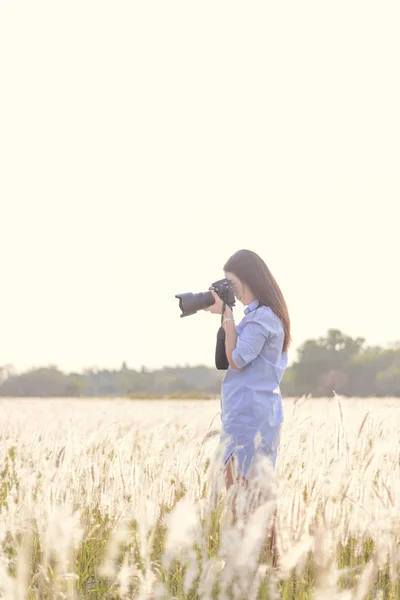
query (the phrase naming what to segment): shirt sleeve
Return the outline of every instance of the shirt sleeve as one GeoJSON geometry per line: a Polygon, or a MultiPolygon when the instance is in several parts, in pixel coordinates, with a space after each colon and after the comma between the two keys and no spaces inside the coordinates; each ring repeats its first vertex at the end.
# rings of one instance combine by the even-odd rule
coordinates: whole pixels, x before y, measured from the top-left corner
{"type": "Polygon", "coordinates": [[[238,336],[236,346],[232,353],[232,360],[238,369],[244,368],[246,366],[255,358],[259,355],[268,337],[268,332],[263,324],[256,322],[249,322],[244,327],[242,331],[238,336]]]}

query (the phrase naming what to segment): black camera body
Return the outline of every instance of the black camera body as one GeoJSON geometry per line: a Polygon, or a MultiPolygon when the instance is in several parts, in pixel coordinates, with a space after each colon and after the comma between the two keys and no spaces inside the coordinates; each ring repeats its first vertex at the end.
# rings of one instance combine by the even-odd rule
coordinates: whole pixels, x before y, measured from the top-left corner
{"type": "MultiPolygon", "coordinates": [[[[214,297],[209,290],[208,292],[196,293],[197,294],[190,293],[178,294],[175,296],[179,301],[179,306],[181,310],[181,318],[194,314],[200,310],[207,308],[215,303],[214,297]]],[[[235,304],[235,297],[232,285],[228,279],[224,278],[213,283],[211,286],[225,304],[232,308],[235,304]]]]}
{"type": "Polygon", "coordinates": [[[235,304],[235,295],[233,289],[232,283],[226,278],[224,278],[213,283],[211,286],[224,303],[232,309],[235,304]]]}

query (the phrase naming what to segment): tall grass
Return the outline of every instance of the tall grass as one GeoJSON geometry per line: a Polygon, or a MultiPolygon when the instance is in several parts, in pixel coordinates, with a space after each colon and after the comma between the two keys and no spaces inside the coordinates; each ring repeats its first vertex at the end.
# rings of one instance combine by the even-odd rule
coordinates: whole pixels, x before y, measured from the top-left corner
{"type": "Polygon", "coordinates": [[[400,407],[396,400],[285,400],[285,419],[276,474],[271,471],[268,462],[260,465],[259,482],[266,492],[265,501],[249,514],[246,507],[248,496],[238,496],[238,506],[243,508],[242,518],[233,526],[230,519],[231,494],[226,495],[218,459],[218,402],[188,403],[109,401],[75,401],[7,400],[0,402],[0,597],[8,600],[164,598],[323,599],[400,599],[400,407]],[[269,548],[270,521],[277,502],[277,544],[280,560],[279,569],[273,569],[269,548]]]}

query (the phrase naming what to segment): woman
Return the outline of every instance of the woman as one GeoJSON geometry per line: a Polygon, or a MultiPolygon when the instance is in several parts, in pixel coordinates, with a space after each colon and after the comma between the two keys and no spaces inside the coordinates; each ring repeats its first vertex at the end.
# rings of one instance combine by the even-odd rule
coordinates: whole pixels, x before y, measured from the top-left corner
{"type": "MultiPolygon", "coordinates": [[[[222,384],[221,403],[222,441],[226,446],[224,458],[226,484],[228,489],[233,483],[240,481],[246,487],[259,457],[267,455],[275,468],[283,415],[280,383],[287,365],[287,351],[291,340],[289,315],[286,303],[278,285],[264,261],[254,251],[240,250],[233,255],[224,266],[225,276],[232,284],[236,298],[246,306],[244,319],[236,326],[231,308],[226,305],[223,315],[223,326],[225,330],[225,347],[229,366],[222,384]]],[[[205,310],[221,315],[224,305],[218,295],[211,289],[216,303],[205,310]]]]}

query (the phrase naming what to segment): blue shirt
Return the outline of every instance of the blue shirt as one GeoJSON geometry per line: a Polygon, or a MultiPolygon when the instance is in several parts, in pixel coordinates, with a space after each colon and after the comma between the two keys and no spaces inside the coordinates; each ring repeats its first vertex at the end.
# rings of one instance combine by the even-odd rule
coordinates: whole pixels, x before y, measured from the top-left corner
{"type": "Polygon", "coordinates": [[[224,457],[224,463],[234,452],[237,457],[239,469],[245,477],[258,452],[268,456],[275,465],[283,413],[280,385],[287,363],[287,352],[283,352],[284,332],[282,322],[269,307],[261,305],[256,299],[245,310],[245,317],[236,327],[238,337],[236,346],[232,354],[232,359],[238,370],[229,367],[222,383],[221,404],[221,419],[222,423],[221,440],[226,446],[224,457]]]}

